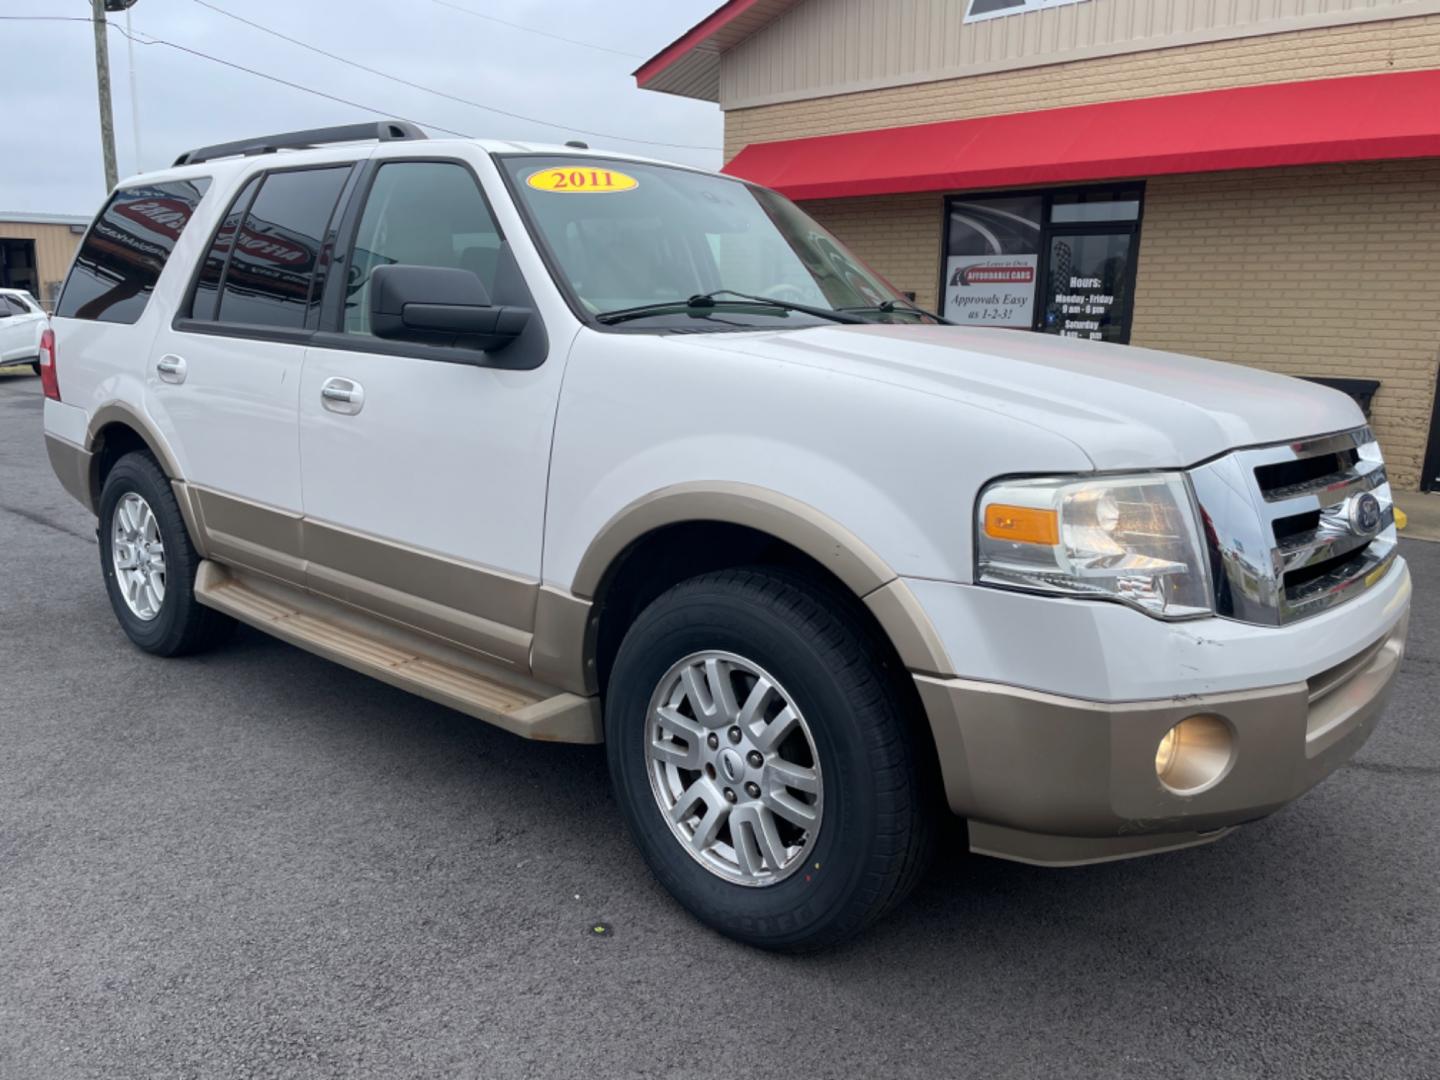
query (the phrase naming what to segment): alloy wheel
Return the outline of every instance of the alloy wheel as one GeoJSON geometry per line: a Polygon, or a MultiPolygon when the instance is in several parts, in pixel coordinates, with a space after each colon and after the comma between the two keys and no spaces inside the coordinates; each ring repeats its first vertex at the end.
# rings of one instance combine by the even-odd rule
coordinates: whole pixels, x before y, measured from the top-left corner
{"type": "Polygon", "coordinates": [[[112,518],[112,562],[117,583],[127,608],[138,619],[149,623],[158,616],[164,603],[166,587],[166,554],[157,518],[144,498],[133,492],[128,492],[117,502],[112,518]]]}
{"type": "Polygon", "coordinates": [[[763,887],[783,881],[803,866],[819,832],[823,809],[821,768],[811,729],[793,698],[776,679],[755,663],[733,653],[713,651],[694,654],[675,663],[660,681],[652,697],[647,720],[646,759],[654,796],[673,833],[691,856],[717,876],[742,886],[763,887]]]}

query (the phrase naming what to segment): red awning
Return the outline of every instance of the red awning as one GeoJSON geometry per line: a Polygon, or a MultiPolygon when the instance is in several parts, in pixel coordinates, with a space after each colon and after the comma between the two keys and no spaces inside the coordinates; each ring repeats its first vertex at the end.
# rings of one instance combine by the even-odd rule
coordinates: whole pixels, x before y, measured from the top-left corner
{"type": "Polygon", "coordinates": [[[801,200],[943,190],[966,190],[1273,167],[1440,156],[1440,71],[1430,70],[1269,85],[1056,109],[749,145],[724,170],[801,200]]]}

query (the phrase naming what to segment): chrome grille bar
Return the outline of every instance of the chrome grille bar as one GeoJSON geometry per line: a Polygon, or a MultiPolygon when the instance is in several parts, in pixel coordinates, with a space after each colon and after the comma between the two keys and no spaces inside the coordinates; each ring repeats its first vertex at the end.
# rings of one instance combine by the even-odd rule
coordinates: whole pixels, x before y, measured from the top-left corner
{"type": "MultiPolygon", "coordinates": [[[[1332,506],[1322,515],[1321,524],[1314,529],[1288,538],[1278,546],[1283,572],[1303,569],[1361,548],[1373,542],[1373,538],[1353,535],[1339,511],[1342,507],[1332,506]]],[[[1382,530],[1394,523],[1393,509],[1384,509],[1382,513],[1382,530]]]]}
{"type": "Polygon", "coordinates": [[[1394,544],[1368,548],[1365,554],[1296,589],[1287,589],[1282,621],[1286,623],[1299,620],[1332,608],[1362,593],[1380,581],[1392,567],[1398,553],[1394,544]]]}
{"type": "Polygon", "coordinates": [[[1265,625],[1280,625],[1316,615],[1363,593],[1382,579],[1394,563],[1398,547],[1392,495],[1380,450],[1369,427],[1289,443],[1237,451],[1190,471],[1210,547],[1217,613],[1222,616],[1265,625]],[[1302,478],[1288,483],[1261,482],[1296,474],[1302,478]],[[1334,457],[1333,470],[1320,458],[1334,457]]]}
{"type": "Polygon", "coordinates": [[[1262,498],[1269,504],[1284,504],[1284,514],[1297,513],[1292,507],[1296,501],[1310,497],[1315,500],[1315,505],[1306,509],[1319,509],[1345,501],[1357,491],[1373,490],[1388,481],[1383,463],[1376,461],[1361,461],[1340,472],[1312,481],[1261,491],[1262,498]]]}

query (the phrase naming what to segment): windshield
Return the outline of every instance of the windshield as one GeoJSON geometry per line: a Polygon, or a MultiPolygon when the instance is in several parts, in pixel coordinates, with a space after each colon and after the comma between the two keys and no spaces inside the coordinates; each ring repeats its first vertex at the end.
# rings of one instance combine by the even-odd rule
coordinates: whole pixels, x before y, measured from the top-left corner
{"type": "Polygon", "coordinates": [[[593,318],[623,312],[627,328],[711,330],[813,326],[828,322],[824,317],[780,304],[851,313],[879,322],[932,321],[846,250],[841,243],[785,197],[735,180],[673,167],[584,157],[513,156],[500,159],[513,187],[573,295],[593,318]],[[714,295],[713,302],[691,305],[691,299],[714,295]]]}

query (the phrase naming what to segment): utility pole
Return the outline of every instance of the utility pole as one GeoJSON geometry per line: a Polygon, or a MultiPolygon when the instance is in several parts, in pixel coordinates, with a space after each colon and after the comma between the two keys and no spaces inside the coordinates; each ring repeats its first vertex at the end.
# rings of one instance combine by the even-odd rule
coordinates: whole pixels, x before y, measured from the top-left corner
{"type": "Polygon", "coordinates": [[[107,193],[115,187],[118,181],[110,84],[105,0],[92,0],[92,17],[94,33],[97,80],[99,103],[100,127],[107,193]]]}
{"type": "Polygon", "coordinates": [[[135,62],[134,37],[131,29],[130,14],[128,6],[125,11],[125,26],[127,41],[127,52],[134,155],[134,172],[144,172],[140,114],[138,95],[138,77],[135,62]]]}

